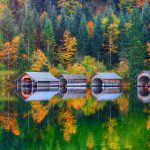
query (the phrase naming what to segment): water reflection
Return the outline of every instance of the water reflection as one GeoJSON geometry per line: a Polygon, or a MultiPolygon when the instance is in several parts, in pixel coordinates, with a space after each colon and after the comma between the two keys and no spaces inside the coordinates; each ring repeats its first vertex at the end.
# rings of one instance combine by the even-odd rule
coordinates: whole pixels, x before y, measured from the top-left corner
{"type": "Polygon", "coordinates": [[[144,102],[142,103],[149,103],[150,101],[150,88],[138,87],[137,90],[138,98],[144,102]]]}
{"type": "Polygon", "coordinates": [[[113,88],[97,89],[58,89],[36,89],[17,89],[17,93],[22,96],[24,96],[25,101],[21,100],[18,96],[5,92],[1,92],[5,98],[4,102],[0,102],[0,141],[2,150],[21,149],[51,149],[55,150],[62,149],[112,149],[117,150],[121,149],[146,150],[150,148],[150,107],[148,104],[144,104],[137,99],[137,92],[135,89],[131,91],[113,88]],[[93,94],[102,94],[107,95],[107,99],[103,101],[101,100],[97,100],[93,94]],[[52,97],[46,97],[46,92],[56,92],[56,95],[52,97]],[[33,97],[36,93],[43,92],[41,99],[39,95],[35,99],[40,101],[35,101],[33,97]],[[7,96],[9,100],[10,94],[14,101],[7,101],[7,96]],[[32,97],[32,100],[26,104],[26,100],[32,97]],[[112,94],[121,94],[117,97],[112,94]],[[50,99],[44,102],[43,99],[50,99]],[[115,102],[111,100],[116,99],[115,102]]]}
{"type": "Polygon", "coordinates": [[[24,88],[20,88],[16,90],[16,93],[20,96],[26,101],[33,101],[37,100],[40,101],[44,101],[52,99],[55,95],[57,95],[59,91],[58,92],[58,88],[40,88],[36,89],[32,88],[22,87],[24,88]]]}
{"type": "Polygon", "coordinates": [[[61,88],[59,92],[61,97],[63,98],[61,99],[71,99],[78,98],[82,98],[86,96],[86,87],[71,87],[69,88],[61,88]]]}
{"type": "Polygon", "coordinates": [[[116,99],[122,95],[121,88],[119,87],[92,87],[92,94],[98,101],[105,100],[115,100],[116,99]]]}

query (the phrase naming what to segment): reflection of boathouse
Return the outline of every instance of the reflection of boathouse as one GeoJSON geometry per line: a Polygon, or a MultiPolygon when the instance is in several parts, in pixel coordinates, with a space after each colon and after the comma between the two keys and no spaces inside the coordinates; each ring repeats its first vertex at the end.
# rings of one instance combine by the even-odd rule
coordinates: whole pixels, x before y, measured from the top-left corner
{"type": "Polygon", "coordinates": [[[83,75],[74,75],[64,74],[62,75],[61,75],[59,79],[60,79],[59,82],[61,87],[77,87],[86,86],[87,85],[86,81],[86,77],[83,75]]]}
{"type": "Polygon", "coordinates": [[[120,76],[118,74],[114,73],[104,72],[105,73],[98,72],[93,76],[92,81],[92,86],[105,86],[112,87],[110,86],[114,87],[118,87],[122,85],[122,80],[120,76]]]}
{"type": "Polygon", "coordinates": [[[138,93],[138,98],[142,100],[144,102],[142,103],[146,103],[150,102],[150,89],[148,88],[144,88],[138,87],[137,92],[138,92],[137,95],[138,93]]]}
{"type": "Polygon", "coordinates": [[[101,100],[114,100],[118,98],[118,97],[122,95],[121,88],[119,87],[92,87],[92,94],[96,99],[100,101],[101,100]]]}
{"type": "Polygon", "coordinates": [[[45,72],[25,72],[21,77],[16,80],[17,84],[17,86],[29,86],[44,87],[55,86],[59,86],[59,80],[52,75],[51,73],[45,72]]]}
{"type": "Polygon", "coordinates": [[[38,101],[36,100],[41,101],[48,100],[52,99],[55,95],[57,95],[59,91],[58,90],[58,89],[53,88],[55,89],[50,88],[52,89],[40,89],[39,87],[39,90],[35,90],[32,88],[20,88],[22,89],[17,89],[16,93],[26,101],[38,101]]]}
{"type": "Polygon", "coordinates": [[[80,98],[84,98],[86,95],[86,88],[84,87],[75,87],[77,88],[73,87],[75,88],[71,87],[73,88],[61,88],[59,92],[60,92],[60,97],[61,95],[62,99],[67,99],[80,98]]]}
{"type": "Polygon", "coordinates": [[[144,86],[142,87],[146,86],[144,87],[148,86],[146,87],[150,86],[150,71],[144,71],[140,73],[137,78],[137,86],[142,86],[140,87],[144,86]]]}

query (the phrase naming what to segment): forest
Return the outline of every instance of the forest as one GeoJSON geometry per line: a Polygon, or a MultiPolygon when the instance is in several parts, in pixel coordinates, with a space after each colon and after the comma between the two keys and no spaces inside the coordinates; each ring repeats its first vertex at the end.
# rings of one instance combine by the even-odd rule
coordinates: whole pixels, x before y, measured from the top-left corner
{"type": "Polygon", "coordinates": [[[150,67],[150,7],[149,0],[0,0],[0,77],[1,75],[0,85],[9,85],[13,81],[21,74],[26,71],[48,71],[57,77],[62,73],[79,74],[85,74],[89,82],[92,75],[97,72],[106,71],[115,71],[123,78],[126,83],[136,84],[136,78],[139,73],[144,70],[148,70],[150,67]]]}

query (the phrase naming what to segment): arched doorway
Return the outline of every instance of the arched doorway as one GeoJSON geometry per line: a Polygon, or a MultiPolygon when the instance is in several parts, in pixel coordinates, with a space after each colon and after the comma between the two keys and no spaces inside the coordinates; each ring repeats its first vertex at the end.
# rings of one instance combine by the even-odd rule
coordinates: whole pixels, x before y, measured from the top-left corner
{"type": "Polygon", "coordinates": [[[60,80],[60,87],[66,87],[67,85],[67,80],[63,78],[63,79],[60,80]]]}
{"type": "Polygon", "coordinates": [[[102,86],[103,82],[100,78],[95,78],[93,81],[93,86],[102,86]]]}
{"type": "Polygon", "coordinates": [[[149,81],[150,81],[149,77],[145,76],[141,76],[143,77],[140,77],[139,81],[142,87],[143,86],[148,86],[149,81]]]}

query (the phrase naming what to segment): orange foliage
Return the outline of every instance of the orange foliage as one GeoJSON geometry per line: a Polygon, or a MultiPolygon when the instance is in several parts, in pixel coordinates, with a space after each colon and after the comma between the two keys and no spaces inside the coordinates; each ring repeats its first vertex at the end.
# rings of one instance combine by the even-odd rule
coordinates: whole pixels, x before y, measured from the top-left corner
{"type": "Polygon", "coordinates": [[[43,122],[43,120],[48,113],[48,111],[47,107],[45,107],[40,103],[42,102],[37,101],[35,102],[31,102],[32,111],[31,114],[33,118],[36,122],[37,123],[41,123],[42,120],[43,122]]]}
{"type": "Polygon", "coordinates": [[[139,6],[141,8],[145,2],[150,2],[150,0],[136,0],[136,4],[138,8],[139,6]]]}
{"type": "Polygon", "coordinates": [[[119,109],[121,113],[125,113],[125,115],[128,111],[129,107],[129,102],[125,95],[123,95],[118,99],[117,103],[119,107],[119,109]]]}
{"type": "Polygon", "coordinates": [[[0,53],[0,59],[4,59],[7,63],[8,64],[10,65],[8,66],[13,66],[13,60],[14,62],[17,58],[17,54],[18,46],[20,39],[20,38],[21,37],[17,36],[10,42],[5,42],[2,48],[2,51],[0,53]]]}
{"type": "Polygon", "coordinates": [[[77,128],[76,123],[77,122],[73,115],[71,114],[70,110],[67,110],[64,115],[64,118],[65,120],[63,132],[64,132],[64,140],[69,141],[70,141],[71,135],[76,133],[77,128]]]}
{"type": "Polygon", "coordinates": [[[0,121],[2,125],[2,126],[5,130],[10,131],[17,136],[21,135],[20,134],[20,132],[16,118],[17,117],[17,113],[10,113],[12,114],[8,113],[10,114],[6,113],[4,114],[0,114],[0,121]]]}
{"type": "Polygon", "coordinates": [[[84,98],[74,98],[73,100],[69,100],[67,101],[67,105],[70,109],[72,106],[75,110],[79,110],[80,109],[85,105],[86,101],[86,99],[84,98]]]}
{"type": "Polygon", "coordinates": [[[0,17],[2,17],[3,13],[6,8],[6,7],[1,1],[0,4],[0,17]]]}
{"type": "Polygon", "coordinates": [[[45,10],[40,16],[40,21],[43,22],[44,20],[44,18],[48,17],[48,14],[45,10]]]}
{"type": "Polygon", "coordinates": [[[91,21],[90,20],[87,24],[87,25],[89,32],[89,36],[91,37],[93,33],[94,29],[94,23],[91,21]]]}

